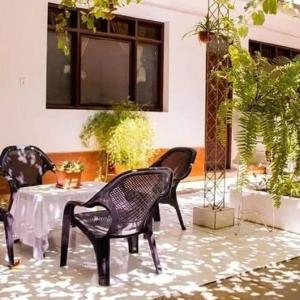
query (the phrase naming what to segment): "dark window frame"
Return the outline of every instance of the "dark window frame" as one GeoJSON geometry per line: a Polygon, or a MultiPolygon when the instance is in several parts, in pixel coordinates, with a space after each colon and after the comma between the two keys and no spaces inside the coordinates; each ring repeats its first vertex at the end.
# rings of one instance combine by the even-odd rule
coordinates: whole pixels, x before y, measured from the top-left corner
{"type": "MultiPolygon", "coordinates": [[[[130,43],[129,89],[131,101],[137,102],[136,101],[137,48],[139,43],[146,44],[158,45],[157,89],[158,101],[157,107],[150,107],[142,106],[143,110],[148,111],[163,111],[163,101],[164,53],[164,23],[155,21],[136,18],[120,15],[115,15],[115,17],[112,21],[104,20],[106,31],[102,31],[98,30],[94,32],[83,27],[81,21],[81,16],[80,12],[83,9],[70,10],[75,15],[74,18],[76,22],[75,26],[66,28],[66,31],[74,35],[73,45],[73,53],[71,59],[71,67],[74,71],[71,81],[71,105],[49,103],[46,98],[46,109],[83,109],[87,110],[106,109],[111,109],[111,105],[100,104],[90,105],[85,105],[80,103],[81,91],[80,83],[81,63],[81,37],[88,36],[92,38],[119,41],[125,41],[130,43]],[[138,23],[160,27],[160,39],[147,38],[138,36],[138,23]],[[118,20],[130,22],[133,24],[134,30],[132,35],[128,35],[116,33],[111,33],[111,22],[118,20]]],[[[60,7],[56,4],[48,3],[48,17],[50,10],[56,10],[60,7]]],[[[48,20],[48,31],[55,31],[55,25],[49,24],[48,20]]]]}
{"type": "Polygon", "coordinates": [[[290,59],[300,54],[300,49],[292,48],[289,47],[276,44],[268,43],[250,39],[249,42],[249,51],[251,55],[254,55],[257,50],[262,54],[263,47],[268,48],[272,51],[274,52],[274,57],[268,57],[266,58],[272,59],[279,56],[281,56],[277,53],[281,50],[290,52],[289,53],[288,59],[289,57],[290,59]],[[251,47],[254,48],[256,48],[256,50],[251,51],[251,47]]]}

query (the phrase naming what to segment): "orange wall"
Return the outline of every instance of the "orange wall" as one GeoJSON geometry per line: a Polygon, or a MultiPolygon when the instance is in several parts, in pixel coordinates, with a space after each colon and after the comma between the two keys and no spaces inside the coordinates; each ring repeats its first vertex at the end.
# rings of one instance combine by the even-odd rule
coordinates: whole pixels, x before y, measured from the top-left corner
{"type": "MultiPolygon", "coordinates": [[[[76,152],[54,153],[48,153],[48,155],[52,161],[56,164],[64,160],[79,160],[83,162],[85,169],[82,175],[82,181],[90,181],[94,180],[97,174],[99,167],[99,163],[100,156],[99,152],[95,151],[87,151],[85,152],[76,152]]],[[[204,148],[196,148],[197,152],[197,156],[191,173],[187,180],[196,180],[202,177],[204,173],[204,148]]],[[[43,178],[44,183],[53,183],[57,181],[55,175],[51,172],[47,172],[43,178]]],[[[5,180],[0,177],[0,194],[4,194],[9,192],[8,186],[5,180]]],[[[169,149],[158,149],[155,154],[151,161],[154,161],[169,149]]]]}

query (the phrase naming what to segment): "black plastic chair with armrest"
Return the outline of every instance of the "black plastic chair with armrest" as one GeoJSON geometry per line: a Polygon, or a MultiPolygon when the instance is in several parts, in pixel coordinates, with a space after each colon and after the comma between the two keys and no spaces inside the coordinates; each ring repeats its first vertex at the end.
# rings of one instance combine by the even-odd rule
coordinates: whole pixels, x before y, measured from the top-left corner
{"type": "Polygon", "coordinates": [[[99,279],[99,285],[110,285],[110,239],[128,237],[129,253],[138,253],[138,234],[144,234],[148,241],[156,270],[156,274],[160,272],[161,268],[152,228],[152,219],[154,206],[160,198],[165,196],[169,193],[172,182],[172,171],[167,168],[152,168],[129,171],[122,174],[117,177],[110,182],[94,196],[90,200],[84,204],[72,201],[68,202],[64,211],[61,248],[61,255],[60,266],[65,266],[67,263],[67,257],[70,229],[71,226],[77,226],[88,238],[94,247],[97,263],[99,279]],[[103,206],[105,210],[80,213],[74,215],[74,210],[76,206],[91,208],[97,206],[103,206]]]}
{"type": "Polygon", "coordinates": [[[19,188],[28,186],[32,186],[42,184],[42,176],[48,171],[54,171],[55,165],[42,150],[34,146],[17,146],[15,145],[4,148],[0,156],[0,161],[1,175],[7,180],[10,190],[10,197],[7,209],[0,208],[0,219],[4,224],[5,233],[9,260],[9,267],[15,266],[13,248],[13,231],[12,233],[13,218],[10,212],[11,207],[13,203],[14,197],[19,188]]]}
{"type": "MultiPolygon", "coordinates": [[[[168,204],[174,207],[177,213],[178,217],[182,230],[185,230],[186,228],[183,221],[178,203],[176,190],[178,185],[180,181],[187,177],[190,173],[197,154],[195,149],[187,147],[176,147],[169,150],[156,161],[151,167],[166,167],[170,168],[173,172],[173,182],[170,194],[159,201],[159,203],[163,203],[168,204]]],[[[160,216],[159,205],[157,204],[154,210],[154,221],[160,221],[160,216]]]]}

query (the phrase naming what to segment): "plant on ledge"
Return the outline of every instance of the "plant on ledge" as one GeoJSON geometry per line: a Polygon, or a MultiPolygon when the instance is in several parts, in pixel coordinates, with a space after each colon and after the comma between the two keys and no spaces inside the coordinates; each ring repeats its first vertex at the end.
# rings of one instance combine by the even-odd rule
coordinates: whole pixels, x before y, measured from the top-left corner
{"type": "Polygon", "coordinates": [[[66,160],[67,161],[63,161],[59,164],[56,167],[57,187],[66,189],[75,188],[79,188],[81,184],[81,174],[84,170],[84,166],[82,162],[78,160],[74,161],[73,159],[72,161],[66,160]]]}
{"type": "Polygon", "coordinates": [[[102,162],[102,165],[105,165],[105,170],[100,173],[104,173],[104,179],[107,180],[108,167],[108,163],[116,165],[122,165],[124,170],[148,166],[148,160],[153,154],[153,130],[147,117],[138,105],[126,100],[122,103],[113,107],[111,111],[99,111],[90,116],[83,126],[80,136],[82,142],[85,147],[92,147],[104,153],[105,157],[102,162]]]}
{"type": "Polygon", "coordinates": [[[259,54],[256,57],[252,58],[248,51],[236,45],[229,46],[229,54],[231,62],[231,67],[216,74],[231,83],[234,92],[232,100],[225,101],[219,110],[220,116],[224,120],[235,111],[238,114],[240,130],[237,137],[237,144],[240,155],[241,171],[239,184],[242,186],[248,182],[248,169],[251,159],[256,148],[257,138],[262,137],[267,152],[271,154],[271,168],[272,172],[269,187],[273,200],[275,206],[279,208],[281,196],[287,192],[285,186],[287,173],[291,173],[295,176],[299,175],[300,165],[300,96],[299,92],[300,84],[300,57],[294,59],[294,60],[282,59],[275,62],[270,62],[259,54]],[[295,162],[295,168],[292,170],[288,170],[288,165],[291,159],[295,162]]]}
{"type": "Polygon", "coordinates": [[[84,170],[84,166],[82,162],[78,160],[74,161],[73,161],[65,160],[67,161],[62,161],[56,168],[57,172],[58,171],[69,173],[74,173],[81,172],[84,170]]]}

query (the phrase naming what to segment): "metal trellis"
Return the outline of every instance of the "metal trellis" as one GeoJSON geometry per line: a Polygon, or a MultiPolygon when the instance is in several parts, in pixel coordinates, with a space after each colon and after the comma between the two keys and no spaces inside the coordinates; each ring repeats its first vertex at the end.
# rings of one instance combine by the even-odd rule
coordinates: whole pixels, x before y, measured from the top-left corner
{"type": "Polygon", "coordinates": [[[218,133],[220,129],[220,125],[218,121],[217,113],[219,105],[226,99],[228,90],[226,81],[219,79],[214,76],[211,76],[213,71],[217,70],[227,63],[224,59],[223,59],[228,50],[228,41],[222,34],[221,19],[229,16],[229,11],[225,4],[221,4],[215,0],[208,0],[208,17],[210,22],[215,25],[215,30],[211,35],[211,40],[207,45],[207,50],[206,65],[207,69],[206,88],[206,107],[205,150],[205,177],[204,206],[214,209],[220,209],[225,207],[225,187],[227,156],[227,150],[223,143],[218,140],[218,133]]]}

